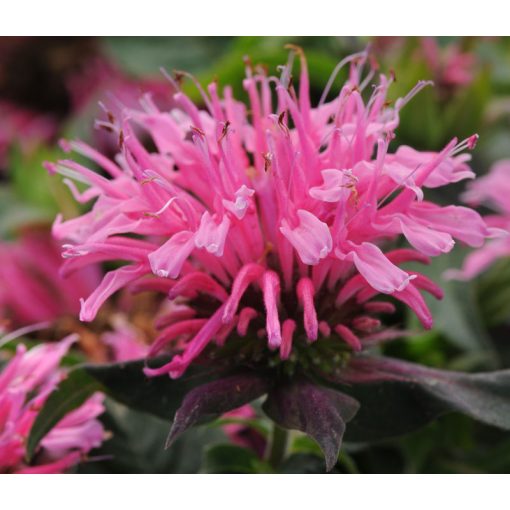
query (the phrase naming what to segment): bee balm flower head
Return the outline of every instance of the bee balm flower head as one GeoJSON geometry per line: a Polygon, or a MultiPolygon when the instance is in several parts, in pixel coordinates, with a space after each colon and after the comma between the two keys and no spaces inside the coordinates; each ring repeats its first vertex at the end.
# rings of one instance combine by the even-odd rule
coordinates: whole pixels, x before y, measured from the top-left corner
{"type": "Polygon", "coordinates": [[[57,217],[53,234],[64,243],[65,273],[97,261],[122,260],[127,264],[108,273],[99,287],[82,302],[81,320],[92,321],[102,303],[118,289],[133,284],[166,291],[178,306],[150,350],[152,355],[171,342],[179,352],[166,366],[146,371],[151,375],[167,373],[176,378],[211,345],[222,345],[240,337],[277,352],[282,360],[303,353],[313,345],[339,345],[347,351],[359,351],[365,343],[392,335],[381,330],[377,314],[394,311],[392,303],[379,297],[390,296],[412,308],[426,328],[433,322],[421,291],[441,297],[440,288],[424,276],[398,267],[406,261],[423,261],[451,250],[456,239],[472,246],[481,246],[488,229],[477,213],[467,207],[437,205],[423,198],[426,190],[473,176],[463,150],[472,147],[475,137],[459,143],[454,138],[441,152],[419,152],[407,146],[388,151],[399,121],[399,112],[427,83],[423,81],[391,107],[385,98],[392,80],[381,74],[376,85],[368,87],[374,72],[362,77],[368,56],[363,52],[346,58],[337,67],[318,104],[311,105],[306,60],[296,47],[291,54],[300,56],[299,88],[292,86],[290,61],[278,79],[248,65],[243,85],[249,99],[248,107],[235,99],[228,85],[221,93],[216,82],[201,91],[204,109],[199,109],[182,91],[175,94],[173,111],[159,111],[146,95],[139,110],[126,109],[120,118],[101,124],[118,137],[120,152],[112,162],[81,142],[64,142],[64,148],[86,155],[103,169],[101,174],[68,159],[47,168],[89,185],[82,194],[68,181],[78,201],[96,200],[90,213],[65,222],[57,217]],[[338,95],[329,98],[331,85],[341,66],[349,66],[349,74],[338,95]],[[135,134],[143,130],[150,136],[156,149],[149,151],[135,134]],[[395,242],[406,238],[409,247],[395,248],[395,242]]]}

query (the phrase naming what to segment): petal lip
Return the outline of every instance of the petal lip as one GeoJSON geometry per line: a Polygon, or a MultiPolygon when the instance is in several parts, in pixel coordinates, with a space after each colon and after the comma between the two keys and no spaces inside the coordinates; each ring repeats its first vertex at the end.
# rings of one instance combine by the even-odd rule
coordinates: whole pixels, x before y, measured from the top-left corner
{"type": "Polygon", "coordinates": [[[409,274],[391,263],[381,250],[375,244],[364,242],[358,246],[351,242],[346,248],[347,254],[336,248],[335,255],[342,260],[349,260],[353,262],[359,272],[374,289],[385,294],[391,294],[405,289],[416,276],[409,274]]]}
{"type": "Polygon", "coordinates": [[[333,242],[330,230],[328,225],[320,220],[315,215],[308,211],[300,208],[297,212],[299,220],[299,226],[292,228],[287,220],[283,219],[280,227],[280,231],[292,245],[297,252],[302,262],[308,265],[316,265],[330,253],[333,246],[333,242]]]}

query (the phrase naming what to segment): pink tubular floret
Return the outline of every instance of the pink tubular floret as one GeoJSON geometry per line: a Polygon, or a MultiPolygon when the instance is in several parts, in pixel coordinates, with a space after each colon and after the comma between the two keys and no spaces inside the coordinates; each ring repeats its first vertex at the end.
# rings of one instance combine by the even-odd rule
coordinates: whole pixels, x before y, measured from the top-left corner
{"type": "Polygon", "coordinates": [[[297,285],[297,292],[298,298],[302,305],[304,310],[304,327],[308,340],[313,341],[317,340],[318,334],[318,321],[313,299],[314,299],[314,287],[312,281],[308,278],[301,278],[297,285]]]}

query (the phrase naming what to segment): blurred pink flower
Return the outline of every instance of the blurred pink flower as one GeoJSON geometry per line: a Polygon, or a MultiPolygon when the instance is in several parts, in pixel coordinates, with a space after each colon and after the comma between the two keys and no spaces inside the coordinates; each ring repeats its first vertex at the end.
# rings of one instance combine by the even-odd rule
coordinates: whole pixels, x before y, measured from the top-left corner
{"type": "MultiPolygon", "coordinates": [[[[247,423],[238,422],[240,423],[229,423],[223,426],[224,431],[232,443],[242,447],[250,448],[262,458],[266,447],[266,441],[263,435],[247,423]]],[[[226,413],[221,417],[224,419],[256,420],[256,414],[253,408],[249,403],[239,408],[226,413]]]]}
{"type": "Polygon", "coordinates": [[[34,230],[24,232],[18,240],[12,242],[0,241],[0,318],[14,327],[20,327],[43,321],[52,321],[66,314],[77,314],[79,310],[79,297],[92,292],[97,286],[101,278],[97,267],[91,266],[80,270],[64,279],[58,272],[63,261],[58,248],[47,230],[34,230]]]}
{"type": "MultiPolygon", "coordinates": [[[[23,152],[28,152],[39,145],[52,142],[68,123],[86,118],[91,109],[96,111],[98,100],[108,92],[109,96],[107,103],[110,110],[116,112],[121,106],[136,107],[142,92],[151,93],[155,102],[163,107],[169,107],[168,85],[163,78],[141,78],[129,76],[107,56],[99,41],[95,38],[42,40],[37,38],[23,37],[0,42],[0,142],[0,169],[8,168],[8,150],[18,144],[23,152]],[[39,86],[48,89],[43,95],[31,90],[39,86]],[[21,66],[27,72],[22,76],[17,76],[21,66]],[[37,63],[35,72],[29,68],[32,61],[37,63]]],[[[87,133],[87,138],[93,139],[95,144],[110,152],[116,146],[100,130],[87,133]]]]}
{"type": "Polygon", "coordinates": [[[110,110],[117,109],[113,113],[120,112],[121,107],[137,107],[139,98],[145,93],[150,93],[157,104],[169,104],[168,83],[161,78],[137,78],[129,76],[103,55],[102,55],[88,61],[86,66],[82,66],[80,70],[70,75],[67,81],[67,86],[70,93],[73,111],[78,112],[90,104],[103,98],[106,90],[111,99],[108,105],[110,110]]]}
{"type": "Polygon", "coordinates": [[[367,338],[380,336],[380,321],[372,315],[394,311],[391,303],[370,300],[383,294],[392,296],[412,308],[427,329],[433,322],[420,290],[442,297],[438,286],[421,274],[405,271],[398,266],[409,261],[427,262],[429,258],[452,250],[455,238],[475,248],[481,246],[489,231],[481,217],[469,208],[451,205],[443,207],[423,199],[426,188],[442,186],[473,175],[462,152],[475,145],[476,135],[459,144],[455,138],[439,153],[419,152],[405,146],[390,154],[387,148],[399,123],[399,111],[428,83],[422,82],[390,108],[385,97],[392,80],[382,75],[366,103],[361,94],[374,75],[362,76],[367,57],[364,52],[347,58],[336,68],[317,107],[310,104],[308,76],[304,57],[300,51],[301,73],[298,93],[290,84],[291,64],[283,68],[281,78],[270,77],[249,67],[243,84],[250,100],[249,108],[233,98],[231,87],[226,87],[221,98],[215,82],[201,92],[206,109],[201,111],[182,91],[174,95],[175,108],[168,112],[159,110],[148,95],[142,102],[143,110],[125,109],[120,117],[101,123],[119,139],[121,151],[113,162],[81,142],[64,142],[64,148],[87,156],[102,168],[107,177],[69,159],[47,164],[48,169],[88,184],[86,192],[73,191],[80,202],[95,201],[91,211],[70,221],[55,220],[53,231],[56,238],[64,242],[64,272],[100,261],[122,260],[128,263],[107,273],[101,284],[83,301],[80,318],[91,322],[104,302],[119,289],[142,282],[169,293],[169,297],[184,306],[187,313],[171,318],[149,351],[152,355],[171,343],[182,352],[161,368],[145,370],[148,375],[168,374],[178,378],[211,343],[221,345],[233,336],[266,337],[269,350],[279,350],[282,360],[292,355],[294,342],[310,343],[331,335],[353,350],[360,350],[367,338]],[[349,78],[337,96],[327,102],[328,91],[341,65],[350,64],[349,78]],[[150,135],[157,149],[148,151],[135,134],[134,125],[150,135]],[[390,249],[390,243],[406,238],[412,248],[390,249]]]}
{"type": "Polygon", "coordinates": [[[450,270],[446,272],[447,277],[465,280],[473,278],[488,268],[498,259],[510,256],[510,160],[502,160],[494,164],[487,175],[479,178],[470,185],[463,197],[466,202],[473,206],[484,204],[494,209],[497,214],[485,215],[484,219],[496,238],[488,242],[481,248],[472,252],[466,257],[463,267],[460,271],[456,270],[450,270]]]}
{"type": "Polygon", "coordinates": [[[143,337],[139,331],[125,318],[121,316],[118,316],[113,318],[114,326],[113,330],[106,332],[101,335],[101,341],[111,349],[112,353],[112,361],[119,362],[134,360],[143,358],[147,355],[149,348],[143,341],[143,337]]]}
{"type": "Polygon", "coordinates": [[[447,48],[441,49],[435,37],[423,37],[420,39],[422,49],[426,60],[430,68],[434,73],[434,78],[439,85],[452,87],[469,85],[474,77],[474,68],[476,59],[473,53],[461,51],[459,45],[454,43],[448,44],[447,48]]]}
{"type": "Polygon", "coordinates": [[[25,444],[39,409],[64,375],[63,371],[58,368],[61,360],[74,340],[71,336],[61,342],[52,344],[42,344],[27,351],[23,345],[19,345],[13,358],[5,365],[0,373],[0,473],[61,473],[80,462],[82,457],[101,444],[104,438],[104,431],[102,425],[96,418],[104,411],[102,394],[95,394],[77,409],[67,414],[43,439],[33,463],[27,464],[25,457],[25,444]]]}

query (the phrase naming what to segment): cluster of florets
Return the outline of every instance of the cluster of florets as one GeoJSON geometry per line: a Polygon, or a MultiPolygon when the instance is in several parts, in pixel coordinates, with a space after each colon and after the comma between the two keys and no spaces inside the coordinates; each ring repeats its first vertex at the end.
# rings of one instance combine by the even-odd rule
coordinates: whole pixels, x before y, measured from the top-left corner
{"type": "Polygon", "coordinates": [[[101,444],[105,436],[102,424],[96,419],[104,410],[103,402],[104,396],[98,393],[94,395],[79,407],[68,414],[54,426],[41,442],[34,459],[28,464],[26,457],[26,444],[30,431],[39,412],[49,395],[61,380],[64,373],[59,367],[60,362],[74,340],[70,337],[58,343],[50,344],[42,344],[28,351],[20,344],[13,358],[5,365],[0,373],[0,473],[61,473],[82,461],[90,451],[101,444]]]}
{"type": "Polygon", "coordinates": [[[211,344],[222,345],[231,338],[250,335],[287,360],[296,342],[308,344],[328,338],[356,352],[367,342],[385,338],[377,314],[392,312],[395,305],[380,297],[391,296],[409,306],[427,329],[433,322],[421,291],[442,297],[439,287],[423,275],[398,267],[408,261],[427,262],[429,258],[452,250],[455,239],[479,248],[490,232],[482,218],[470,208],[452,205],[442,207],[424,199],[424,191],[474,176],[467,164],[470,157],[462,152],[475,146],[476,135],[460,143],[454,139],[439,152],[420,152],[405,146],[389,151],[402,109],[428,82],[420,82],[407,96],[390,105],[386,95],[393,78],[382,75],[372,86],[373,70],[363,77],[368,58],[364,52],[347,58],[338,65],[317,105],[311,106],[306,62],[300,50],[293,51],[300,56],[299,90],[292,85],[290,61],[278,79],[248,65],[244,87],[249,99],[249,107],[234,99],[230,86],[220,95],[217,82],[200,91],[205,109],[200,109],[181,91],[176,92],[172,111],[160,111],[147,95],[141,100],[142,110],[125,109],[119,117],[97,123],[118,137],[119,151],[114,162],[80,141],[62,143],[65,150],[77,152],[93,161],[101,171],[92,170],[70,159],[48,164],[47,170],[65,175],[67,184],[79,202],[95,201],[91,211],[67,222],[58,217],[52,232],[63,243],[64,274],[97,262],[124,261],[122,266],[107,273],[100,285],[82,302],[81,320],[92,321],[103,303],[118,290],[127,286],[166,292],[173,301],[150,355],[170,345],[179,352],[164,367],[146,370],[151,375],[167,373],[176,378],[211,344]],[[348,76],[338,95],[327,100],[337,73],[347,64],[348,76]],[[151,136],[153,151],[142,143],[140,133],[151,136]],[[395,242],[405,238],[410,246],[395,249],[395,242]],[[82,193],[72,180],[86,184],[82,193]]]}

